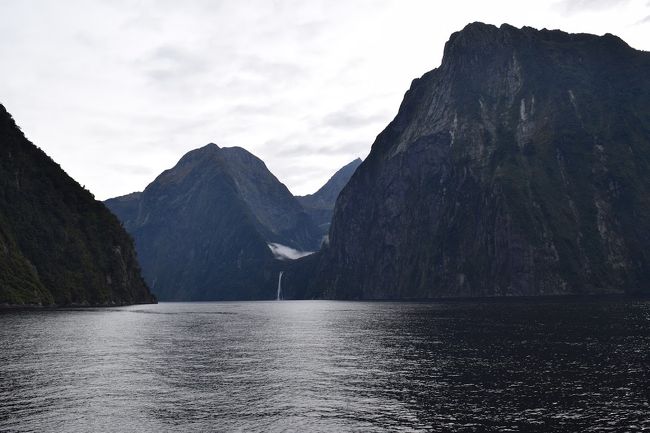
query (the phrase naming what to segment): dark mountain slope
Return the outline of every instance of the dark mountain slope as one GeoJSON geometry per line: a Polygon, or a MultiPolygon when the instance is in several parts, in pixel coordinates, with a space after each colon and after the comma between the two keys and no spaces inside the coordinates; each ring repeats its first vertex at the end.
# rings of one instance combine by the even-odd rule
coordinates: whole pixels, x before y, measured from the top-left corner
{"type": "Polygon", "coordinates": [[[396,117],[378,137],[371,152],[339,195],[330,232],[330,246],[323,251],[309,291],[333,298],[428,298],[446,296],[477,296],[649,292],[650,282],[650,54],[634,50],[614,35],[599,36],[474,23],[450,37],[441,66],[412,82],[396,117]]]}
{"type": "Polygon", "coordinates": [[[262,232],[267,241],[280,243],[299,250],[310,251],[318,250],[320,244],[319,233],[314,224],[300,204],[287,188],[269,171],[263,161],[247,151],[239,147],[221,148],[221,150],[242,198],[260,223],[262,232]]]}
{"type": "Polygon", "coordinates": [[[118,215],[124,226],[128,228],[133,226],[137,217],[139,205],[142,194],[141,192],[136,192],[111,199],[106,202],[107,206],[110,200],[110,206],[108,206],[115,215],[118,215]]]}
{"type": "Polygon", "coordinates": [[[174,168],[164,172],[141,193],[108,200],[106,204],[115,212],[135,239],[145,277],[163,300],[269,299],[275,296],[277,280],[276,262],[267,243],[275,242],[298,249],[316,248],[318,232],[309,218],[287,189],[268,170],[262,161],[240,148],[220,148],[213,143],[184,155],[174,168]]]}
{"type": "Polygon", "coordinates": [[[0,105],[0,235],[0,303],[17,304],[53,304],[64,305],[79,304],[102,305],[144,303],[155,301],[142,279],[131,239],[111,212],[71,178],[43,152],[26,139],[4,107],[0,105]]]}
{"type": "Polygon", "coordinates": [[[334,206],[340,192],[347,183],[357,168],[361,164],[362,160],[358,158],[337,171],[318,191],[313,194],[296,197],[305,210],[306,210],[314,222],[321,230],[324,237],[328,232],[332,217],[334,206]]]}

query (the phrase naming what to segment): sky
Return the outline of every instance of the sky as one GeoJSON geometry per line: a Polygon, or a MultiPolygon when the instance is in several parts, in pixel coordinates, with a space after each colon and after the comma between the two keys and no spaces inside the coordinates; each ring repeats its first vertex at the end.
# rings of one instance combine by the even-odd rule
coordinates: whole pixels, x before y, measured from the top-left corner
{"type": "Polygon", "coordinates": [[[241,146],[264,160],[268,168],[295,194],[313,193],[339,168],[357,157],[366,157],[375,138],[394,116],[411,81],[440,64],[444,44],[452,33],[475,21],[600,34],[614,33],[635,48],[650,51],[650,0],[445,1],[421,0],[0,0],[0,100],[27,136],[100,200],[144,189],[160,172],[173,166],[185,152],[212,142],[224,147],[241,146]]]}

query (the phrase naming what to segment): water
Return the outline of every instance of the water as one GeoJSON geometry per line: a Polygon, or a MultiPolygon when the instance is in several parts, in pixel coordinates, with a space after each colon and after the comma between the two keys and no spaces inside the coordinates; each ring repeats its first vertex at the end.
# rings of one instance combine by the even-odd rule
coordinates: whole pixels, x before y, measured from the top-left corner
{"type": "Polygon", "coordinates": [[[78,432],[343,431],[375,432],[392,431],[639,431],[649,429],[650,303],[629,301],[604,302],[544,301],[537,302],[420,304],[289,301],[234,303],[177,303],[109,309],[0,313],[0,431],[78,432]]]}

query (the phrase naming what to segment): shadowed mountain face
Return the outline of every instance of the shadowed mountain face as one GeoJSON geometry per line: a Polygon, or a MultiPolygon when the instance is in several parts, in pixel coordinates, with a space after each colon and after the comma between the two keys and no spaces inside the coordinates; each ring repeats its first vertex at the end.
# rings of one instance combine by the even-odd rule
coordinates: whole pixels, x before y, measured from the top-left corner
{"type": "Polygon", "coordinates": [[[327,235],[330,225],[336,200],[340,192],[347,183],[357,168],[363,162],[358,158],[337,171],[316,193],[308,195],[296,197],[306,211],[321,231],[323,236],[327,235]]]}
{"type": "Polygon", "coordinates": [[[27,140],[4,107],[0,106],[0,304],[116,305],[155,302],[153,297],[142,279],[132,240],[112,213],[70,177],[42,151],[27,140]]]}
{"type": "MultiPolygon", "coordinates": [[[[393,299],[457,296],[538,295],[585,293],[649,292],[650,280],[650,54],[632,49],[614,35],[599,36],[474,23],[452,35],[445,48],[442,66],[413,81],[396,117],[378,137],[371,152],[338,197],[330,234],[330,243],[315,265],[313,256],[306,261],[313,269],[310,293],[331,298],[393,299]]],[[[287,291],[291,285],[292,273],[285,275],[287,291]]]]}
{"type": "Polygon", "coordinates": [[[309,217],[287,189],[268,170],[262,161],[241,148],[220,148],[213,143],[185,155],[174,168],[164,172],[142,192],[107,200],[106,205],[115,212],[135,239],[145,277],[163,300],[267,299],[275,297],[277,279],[276,262],[268,244],[273,243],[282,245],[301,251],[318,249],[319,233],[309,217]]]}
{"type": "Polygon", "coordinates": [[[259,229],[261,233],[268,242],[279,243],[301,251],[316,251],[320,245],[319,233],[312,220],[295,197],[291,193],[267,168],[263,161],[241,148],[234,147],[221,149],[241,197],[250,209],[259,223],[259,229]]]}

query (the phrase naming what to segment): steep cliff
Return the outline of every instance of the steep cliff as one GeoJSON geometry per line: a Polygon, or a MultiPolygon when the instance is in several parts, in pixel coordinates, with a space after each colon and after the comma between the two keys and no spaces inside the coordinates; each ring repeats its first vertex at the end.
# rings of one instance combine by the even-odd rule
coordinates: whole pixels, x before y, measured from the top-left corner
{"type": "MultiPolygon", "coordinates": [[[[449,38],[440,67],[413,81],[393,122],[378,136],[369,155],[340,194],[333,216],[329,246],[323,250],[317,263],[306,261],[314,267],[307,292],[330,298],[390,299],[479,296],[646,292],[650,290],[650,54],[635,50],[613,35],[598,36],[473,23],[449,38]]],[[[286,281],[290,287],[292,275],[289,271],[286,281]]]]}
{"type": "Polygon", "coordinates": [[[42,151],[27,140],[4,107],[0,104],[0,304],[112,305],[155,302],[141,276],[132,240],[112,213],[70,177],[42,151]]]}

